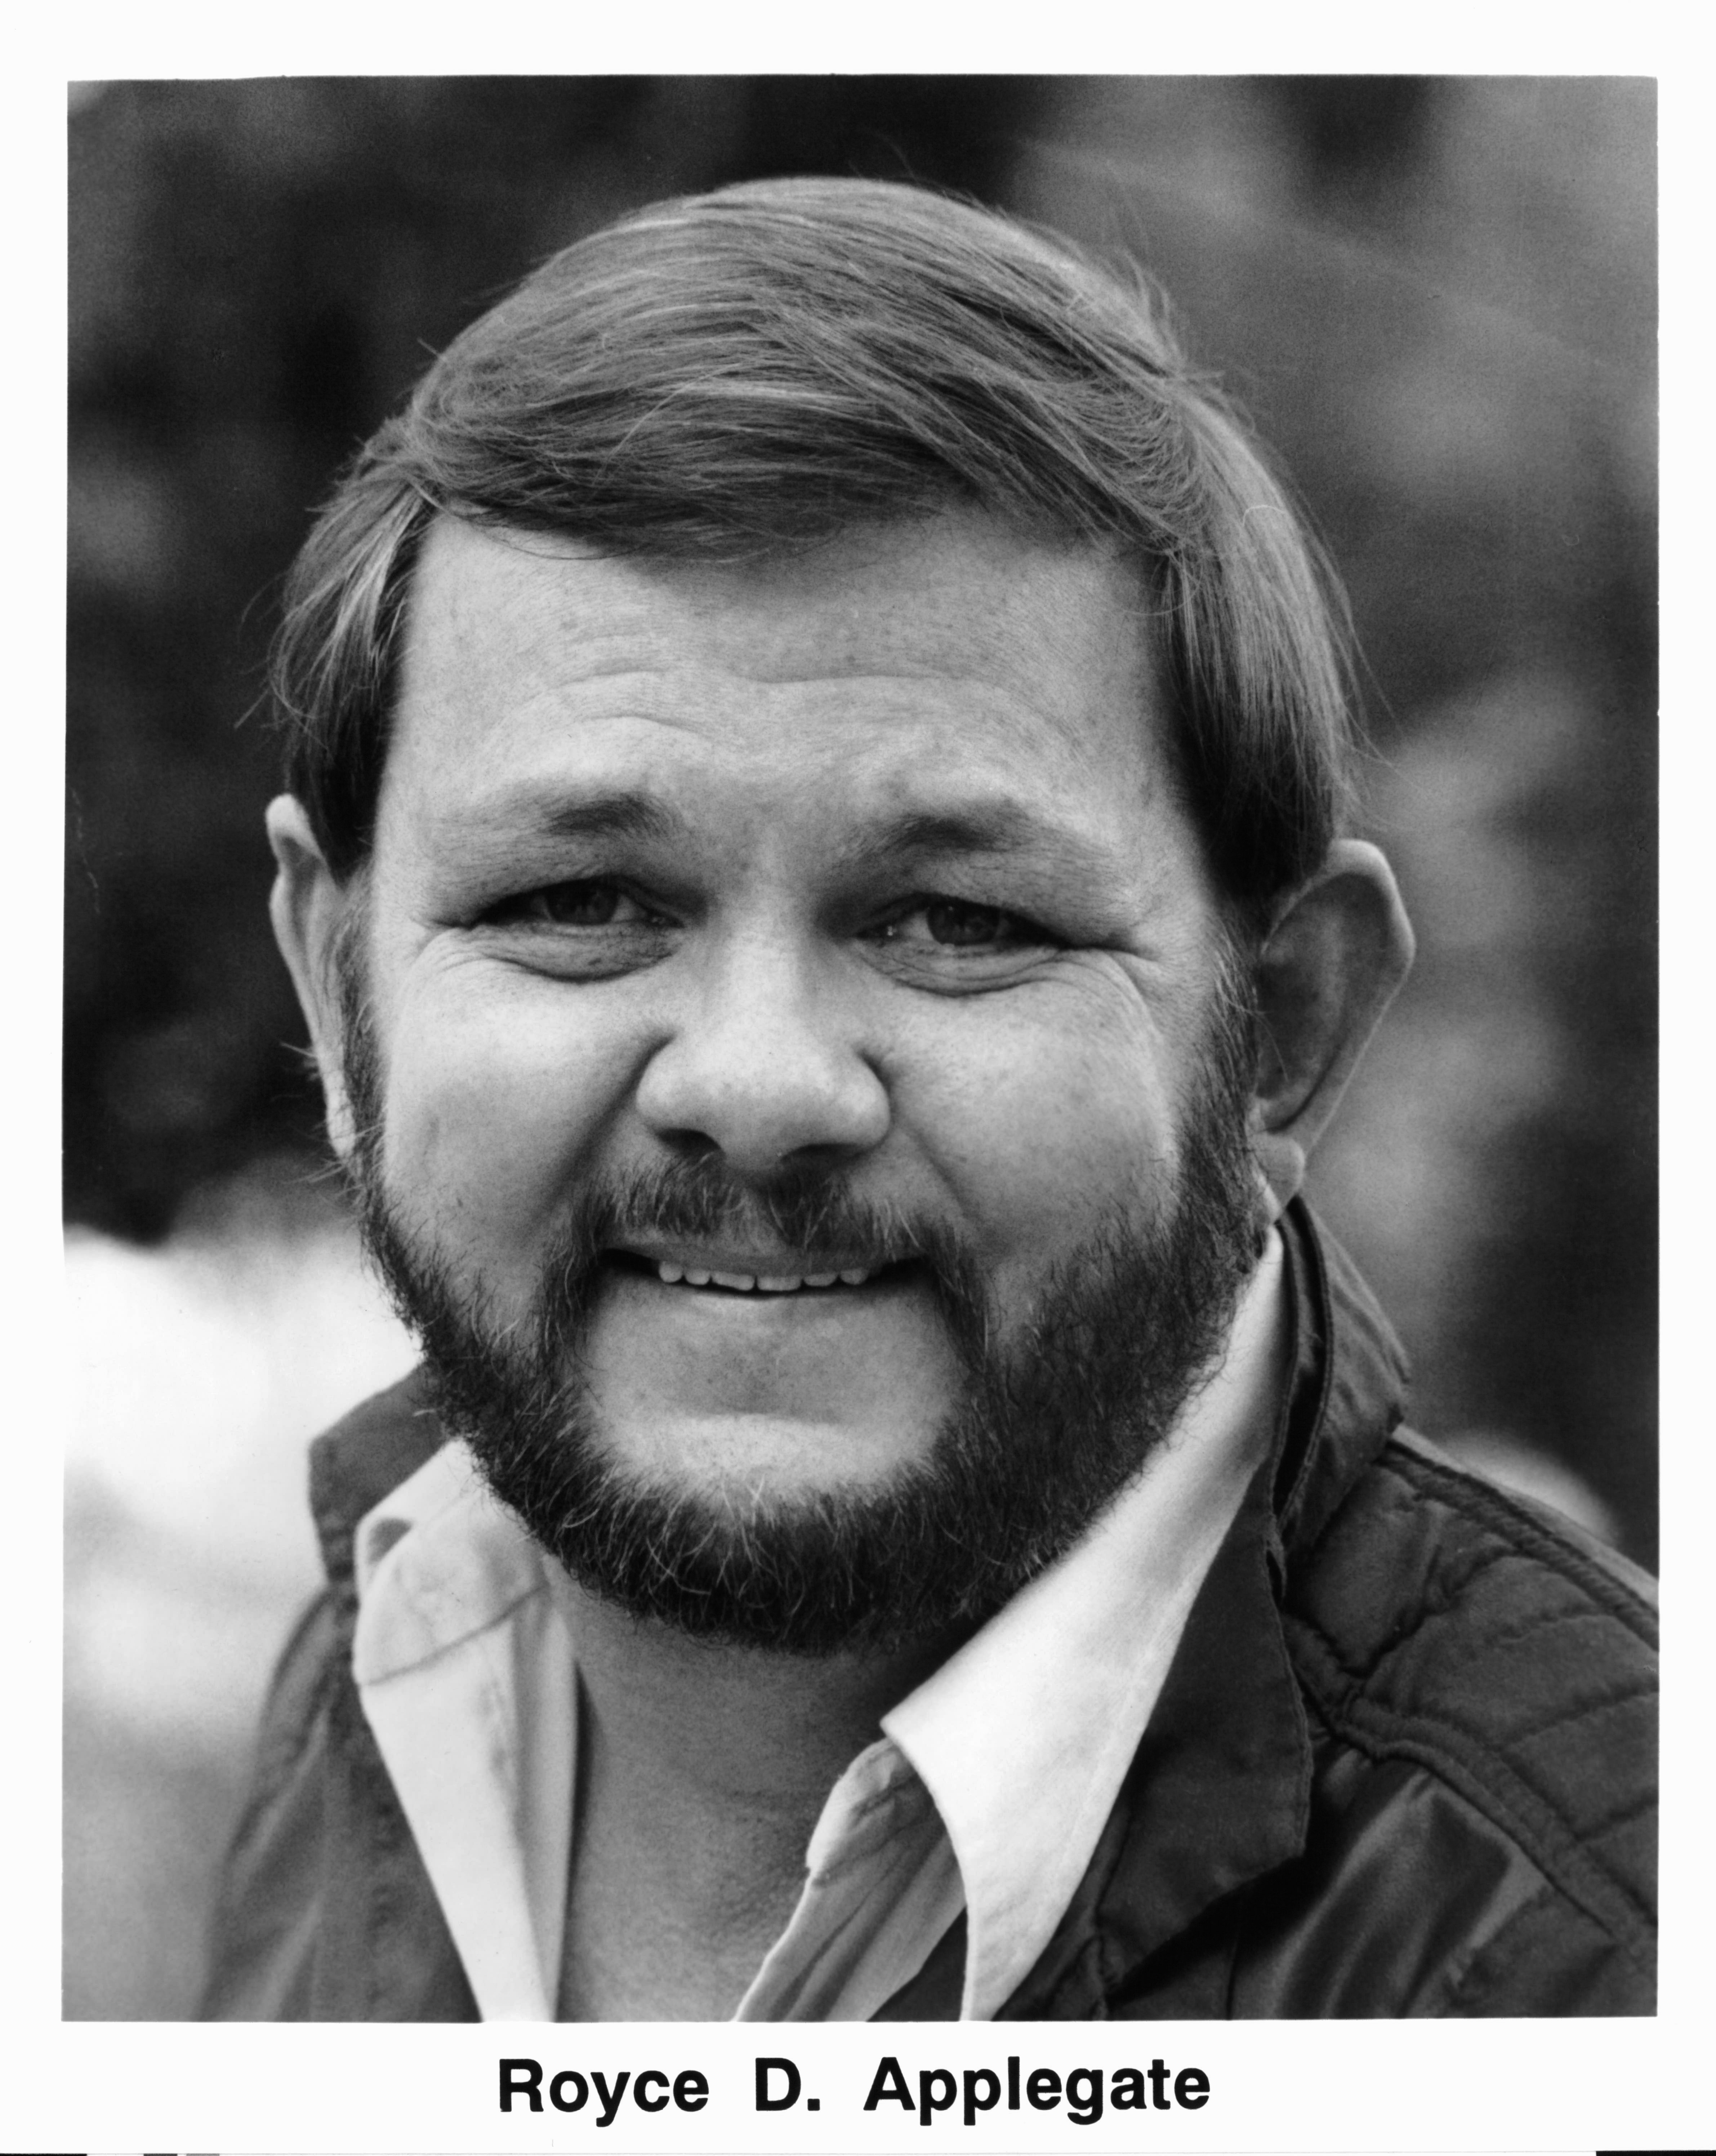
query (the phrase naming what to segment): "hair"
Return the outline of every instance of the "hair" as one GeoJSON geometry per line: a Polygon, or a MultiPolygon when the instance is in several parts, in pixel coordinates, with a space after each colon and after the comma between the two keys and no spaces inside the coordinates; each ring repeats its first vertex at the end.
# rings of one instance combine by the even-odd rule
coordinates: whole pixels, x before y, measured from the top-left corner
{"type": "Polygon", "coordinates": [[[1173,767],[1220,889],[1252,927],[1313,872],[1352,809],[1354,745],[1344,604],[1319,550],[1234,409],[1183,355],[1160,295],[1135,266],[1104,267],[1063,241],[969,203],[899,184],[818,177],[747,184],[646,208],[557,253],[450,345],[347,470],[290,571],[270,674],[290,789],[301,801],[332,872],[343,881],[366,862],[372,839],[414,563],[436,517],[575,537],[609,557],[711,562],[755,561],[829,541],[855,525],[975,506],[1033,535],[1102,547],[1136,567],[1171,716],[1173,767]]]}

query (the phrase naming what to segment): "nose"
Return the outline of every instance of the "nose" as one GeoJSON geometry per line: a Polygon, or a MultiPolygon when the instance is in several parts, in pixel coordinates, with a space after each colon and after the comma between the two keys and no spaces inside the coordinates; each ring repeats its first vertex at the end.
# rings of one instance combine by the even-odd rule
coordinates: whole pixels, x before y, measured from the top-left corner
{"type": "Polygon", "coordinates": [[[885,1081],[863,1051],[857,1028],[835,985],[811,978],[809,968],[773,945],[730,952],[696,985],[694,1001],[645,1066],[636,1096],[638,1110],[655,1136],[675,1148],[700,1154],[716,1150],[740,1174],[764,1179],[788,1166],[835,1165],[875,1147],[888,1130],[891,1111],[885,1081]]]}

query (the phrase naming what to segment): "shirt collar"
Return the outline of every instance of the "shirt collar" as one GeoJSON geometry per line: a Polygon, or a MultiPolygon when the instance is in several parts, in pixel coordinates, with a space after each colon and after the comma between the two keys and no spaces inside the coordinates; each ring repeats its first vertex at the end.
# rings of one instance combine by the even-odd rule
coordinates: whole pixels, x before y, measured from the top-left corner
{"type": "Polygon", "coordinates": [[[1269,1443],[1282,1349],[1281,1245],[1274,1236],[1236,1313],[1225,1356],[1133,1483],[1067,1553],[1030,1583],[953,1657],[883,1719],[883,1727],[932,1792],[959,1864],[967,1903],[967,1949],[961,2018],[989,2018],[1015,1989],[1046,1945],[1086,1870],[1164,1682],[1192,1604],[1269,1443]]]}
{"type": "Polygon", "coordinates": [[[552,2020],[562,1953],[577,1754],[576,1671],[569,1640],[544,1589],[546,1560],[531,1537],[490,1493],[467,1446],[444,1445],[357,1525],[352,1553],[358,1600],[352,1661],[363,1707],[484,2020],[552,2020]]]}
{"type": "Polygon", "coordinates": [[[360,1522],[353,1548],[359,1610],[353,1645],[353,1670],[359,1685],[372,1685],[413,1669],[502,1621],[517,1604],[545,1588],[544,1557],[525,1528],[491,1495],[468,1447],[458,1442],[445,1445],[360,1522]]]}

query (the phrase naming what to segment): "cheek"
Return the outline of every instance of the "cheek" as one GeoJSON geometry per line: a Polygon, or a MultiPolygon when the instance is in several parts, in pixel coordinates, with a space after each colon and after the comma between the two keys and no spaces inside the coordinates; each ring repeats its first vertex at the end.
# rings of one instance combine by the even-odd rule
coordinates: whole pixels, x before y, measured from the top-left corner
{"type": "Polygon", "coordinates": [[[575,1015],[563,994],[480,992],[456,983],[404,998],[393,1025],[388,1062],[384,1173],[394,1197],[434,1231],[456,1230],[457,1244],[490,1272],[504,1276],[511,1260],[527,1274],[563,1218],[568,1191],[583,1168],[631,1075],[624,1033],[582,1007],[575,1015]]]}
{"type": "Polygon", "coordinates": [[[1129,1210],[1159,1199],[1171,1180],[1174,1154],[1173,1088],[1159,1044],[1142,1024],[1089,1023],[1089,1014],[1061,1009],[1060,998],[1048,999],[1025,1023],[1016,1014],[988,1027],[967,1026],[955,1051],[925,1060],[902,1089],[902,1111],[953,1194],[963,1219],[997,1277],[1031,1274],[1085,1240],[1117,1204],[1129,1210]]]}

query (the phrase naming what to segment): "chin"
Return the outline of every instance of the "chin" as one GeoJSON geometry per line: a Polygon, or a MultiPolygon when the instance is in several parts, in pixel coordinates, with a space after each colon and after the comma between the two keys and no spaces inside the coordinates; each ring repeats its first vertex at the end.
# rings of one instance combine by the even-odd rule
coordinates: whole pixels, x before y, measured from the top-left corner
{"type": "Polygon", "coordinates": [[[969,1390],[956,1345],[927,1284],[910,1268],[855,1289],[772,1296],[668,1286],[603,1268],[581,1337],[568,1341],[562,1380],[581,1387],[589,1434],[618,1472],[700,1496],[753,1491],[794,1497],[874,1489],[927,1460],[947,1419],[969,1390]]]}
{"type": "Polygon", "coordinates": [[[665,1410],[644,1418],[611,1415],[598,1394],[592,1401],[591,1430],[601,1457],[620,1476],[696,1502],[799,1502],[823,1496],[862,1496],[882,1491],[900,1476],[929,1460],[941,1424],[913,1417],[908,1424],[861,1422],[831,1414],[822,1417],[802,1412],[665,1410]]]}

